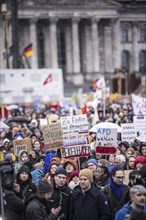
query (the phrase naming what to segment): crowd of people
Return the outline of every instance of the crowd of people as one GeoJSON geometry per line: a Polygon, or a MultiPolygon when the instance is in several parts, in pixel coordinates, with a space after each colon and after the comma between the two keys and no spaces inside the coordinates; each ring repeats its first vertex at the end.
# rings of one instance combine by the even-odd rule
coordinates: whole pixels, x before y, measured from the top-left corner
{"type": "MultiPolygon", "coordinates": [[[[92,149],[89,157],[69,158],[64,158],[62,147],[55,150],[46,151],[42,129],[40,125],[39,120],[46,117],[48,114],[54,119],[57,114],[58,117],[70,114],[62,108],[58,107],[54,109],[50,108],[37,109],[35,112],[33,108],[27,107],[22,107],[18,110],[9,111],[11,117],[20,115],[24,115],[28,117],[31,123],[10,121],[8,128],[4,128],[0,130],[0,159],[1,163],[11,166],[12,170],[10,178],[12,183],[6,184],[9,177],[9,168],[5,174],[1,168],[1,173],[3,197],[3,205],[1,202],[1,211],[4,205],[4,215],[6,220],[101,220],[135,220],[137,219],[142,220],[146,219],[146,142],[135,140],[131,143],[124,141],[118,140],[118,146],[114,154],[106,155],[101,155],[92,149]],[[18,156],[14,154],[14,140],[19,139],[30,138],[32,150],[29,152],[25,150],[20,151],[18,156]],[[125,172],[129,170],[128,178],[128,182],[125,181],[125,172]]],[[[133,119],[132,105],[128,104],[126,105],[120,104],[111,104],[107,106],[105,118],[99,109],[99,121],[108,121],[119,124],[122,122],[127,123],[131,123],[133,119]]],[[[87,112],[87,116],[90,126],[92,126],[94,113],[93,108],[89,108],[87,112]]],[[[91,134],[91,142],[95,140],[95,134],[91,134]]]]}

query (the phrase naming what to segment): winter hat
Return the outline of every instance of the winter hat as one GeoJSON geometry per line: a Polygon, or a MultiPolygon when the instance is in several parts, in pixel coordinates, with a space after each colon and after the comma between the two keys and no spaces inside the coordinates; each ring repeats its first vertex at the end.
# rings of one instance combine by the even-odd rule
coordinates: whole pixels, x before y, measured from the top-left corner
{"type": "Polygon", "coordinates": [[[66,166],[68,163],[72,164],[75,170],[78,170],[78,166],[76,161],[71,159],[67,159],[67,161],[66,159],[63,165],[64,168],[66,168],[66,166]]]}
{"type": "Polygon", "coordinates": [[[142,147],[144,147],[145,146],[146,148],[146,142],[141,142],[140,148],[139,151],[141,156],[142,154],[142,147]]]}
{"type": "Polygon", "coordinates": [[[93,174],[91,170],[87,168],[83,169],[79,172],[79,177],[84,176],[88,178],[91,183],[93,182],[93,174]]]}
{"type": "Polygon", "coordinates": [[[140,163],[144,165],[146,164],[146,157],[144,156],[137,156],[134,162],[134,169],[136,169],[136,167],[137,163],[140,163]]]}
{"type": "Polygon", "coordinates": [[[7,138],[6,137],[3,141],[3,146],[7,141],[9,144],[10,140],[7,138]]]}
{"type": "Polygon", "coordinates": [[[55,157],[51,159],[51,163],[54,162],[58,162],[56,163],[61,164],[61,159],[59,157],[55,157]]]}
{"type": "Polygon", "coordinates": [[[120,148],[123,144],[126,148],[126,150],[130,147],[129,143],[127,141],[123,141],[119,144],[120,148]]]}
{"type": "Polygon", "coordinates": [[[12,161],[12,154],[11,153],[7,153],[5,156],[5,160],[9,160],[12,161]]]}
{"type": "Polygon", "coordinates": [[[62,167],[58,167],[55,172],[55,174],[56,176],[60,174],[62,174],[66,176],[67,176],[67,174],[66,170],[62,167]]]}
{"type": "Polygon", "coordinates": [[[79,174],[79,171],[73,171],[69,179],[69,183],[76,175],[78,178],[79,174]]]}
{"type": "Polygon", "coordinates": [[[34,134],[38,132],[40,132],[40,131],[37,127],[34,131],[34,134]]]}
{"type": "Polygon", "coordinates": [[[98,163],[96,159],[89,159],[87,162],[87,164],[92,163],[96,165],[97,167],[98,165],[98,163]]]}
{"type": "Polygon", "coordinates": [[[16,138],[20,136],[23,138],[24,138],[24,134],[22,132],[18,132],[15,134],[15,138],[16,138]]]}
{"type": "Polygon", "coordinates": [[[19,168],[19,173],[26,172],[29,174],[30,174],[30,170],[28,166],[26,165],[22,165],[20,169],[19,168]]]}
{"type": "Polygon", "coordinates": [[[39,194],[44,193],[53,192],[53,188],[51,183],[49,183],[46,179],[42,179],[39,181],[38,188],[38,192],[39,194]]]}

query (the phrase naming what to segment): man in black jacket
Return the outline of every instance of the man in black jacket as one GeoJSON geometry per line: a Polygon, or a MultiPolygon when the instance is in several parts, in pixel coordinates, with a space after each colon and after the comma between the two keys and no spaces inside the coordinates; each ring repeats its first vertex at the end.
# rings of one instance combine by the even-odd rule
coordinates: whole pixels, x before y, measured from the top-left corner
{"type": "Polygon", "coordinates": [[[57,207],[60,206],[61,208],[59,215],[59,218],[65,220],[69,220],[70,201],[71,193],[71,189],[67,186],[66,181],[67,177],[67,173],[65,169],[61,167],[58,167],[55,172],[53,187],[53,193],[51,197],[49,206],[53,207],[57,207]]]}
{"type": "Polygon", "coordinates": [[[53,190],[51,183],[47,183],[49,182],[45,179],[43,179],[39,181],[38,188],[38,194],[34,196],[30,202],[28,204],[26,210],[26,220],[56,220],[58,215],[60,211],[60,207],[55,208],[51,208],[50,211],[47,206],[47,202],[50,198],[53,190]]]}
{"type": "Polygon", "coordinates": [[[111,220],[110,212],[109,209],[107,201],[105,197],[98,189],[97,185],[93,183],[93,175],[91,170],[89,169],[84,169],[79,172],[80,181],[80,185],[75,187],[72,194],[72,199],[70,212],[71,216],[70,215],[70,220],[111,220]]]}

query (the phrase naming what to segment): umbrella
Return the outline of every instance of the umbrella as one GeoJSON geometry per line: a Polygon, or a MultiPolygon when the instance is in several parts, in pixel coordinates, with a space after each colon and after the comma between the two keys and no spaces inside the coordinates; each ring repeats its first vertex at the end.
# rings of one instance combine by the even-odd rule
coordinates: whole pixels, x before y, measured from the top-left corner
{"type": "Polygon", "coordinates": [[[146,134],[141,134],[143,135],[137,136],[139,137],[135,138],[141,142],[146,142],[146,134]]]}
{"type": "Polygon", "coordinates": [[[5,129],[10,127],[4,123],[5,122],[0,121],[0,129],[5,129]]]}
{"type": "Polygon", "coordinates": [[[29,119],[25,116],[16,116],[9,118],[7,121],[7,123],[14,122],[21,122],[30,123],[30,119],[29,119]]]}
{"type": "Polygon", "coordinates": [[[8,111],[9,110],[12,110],[19,109],[19,107],[20,106],[16,105],[12,104],[14,105],[10,105],[6,107],[8,111]]]}
{"type": "Polygon", "coordinates": [[[96,133],[98,128],[111,128],[109,129],[113,128],[116,128],[118,133],[121,133],[121,127],[117,124],[109,122],[102,122],[100,123],[99,123],[92,127],[89,131],[90,132],[95,132],[96,133]]]}

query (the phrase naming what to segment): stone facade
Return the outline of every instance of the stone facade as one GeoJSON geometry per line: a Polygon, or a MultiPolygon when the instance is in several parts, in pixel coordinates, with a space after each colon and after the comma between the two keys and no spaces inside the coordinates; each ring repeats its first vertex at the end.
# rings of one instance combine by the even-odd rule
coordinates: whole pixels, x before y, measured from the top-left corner
{"type": "MultiPolygon", "coordinates": [[[[130,73],[140,73],[140,52],[143,51],[146,53],[146,1],[135,1],[93,0],[21,0],[19,4],[18,16],[19,20],[19,44],[20,54],[22,54],[25,47],[31,43],[33,44],[33,56],[28,59],[32,68],[63,68],[64,75],[64,79],[75,84],[81,84],[85,81],[90,81],[104,74],[108,80],[111,78],[111,74],[122,65],[130,73]],[[124,54],[128,54],[128,63],[124,62],[124,54]]],[[[1,50],[1,55],[0,63],[2,68],[7,67],[2,55],[5,49],[2,38],[0,42],[1,50]]],[[[9,22],[9,35],[11,39],[11,23],[9,22]]],[[[3,32],[2,25],[0,25],[1,33],[3,32]]],[[[12,41],[9,38],[9,43],[12,41]]],[[[10,62],[13,60],[10,57],[10,62]]]]}

